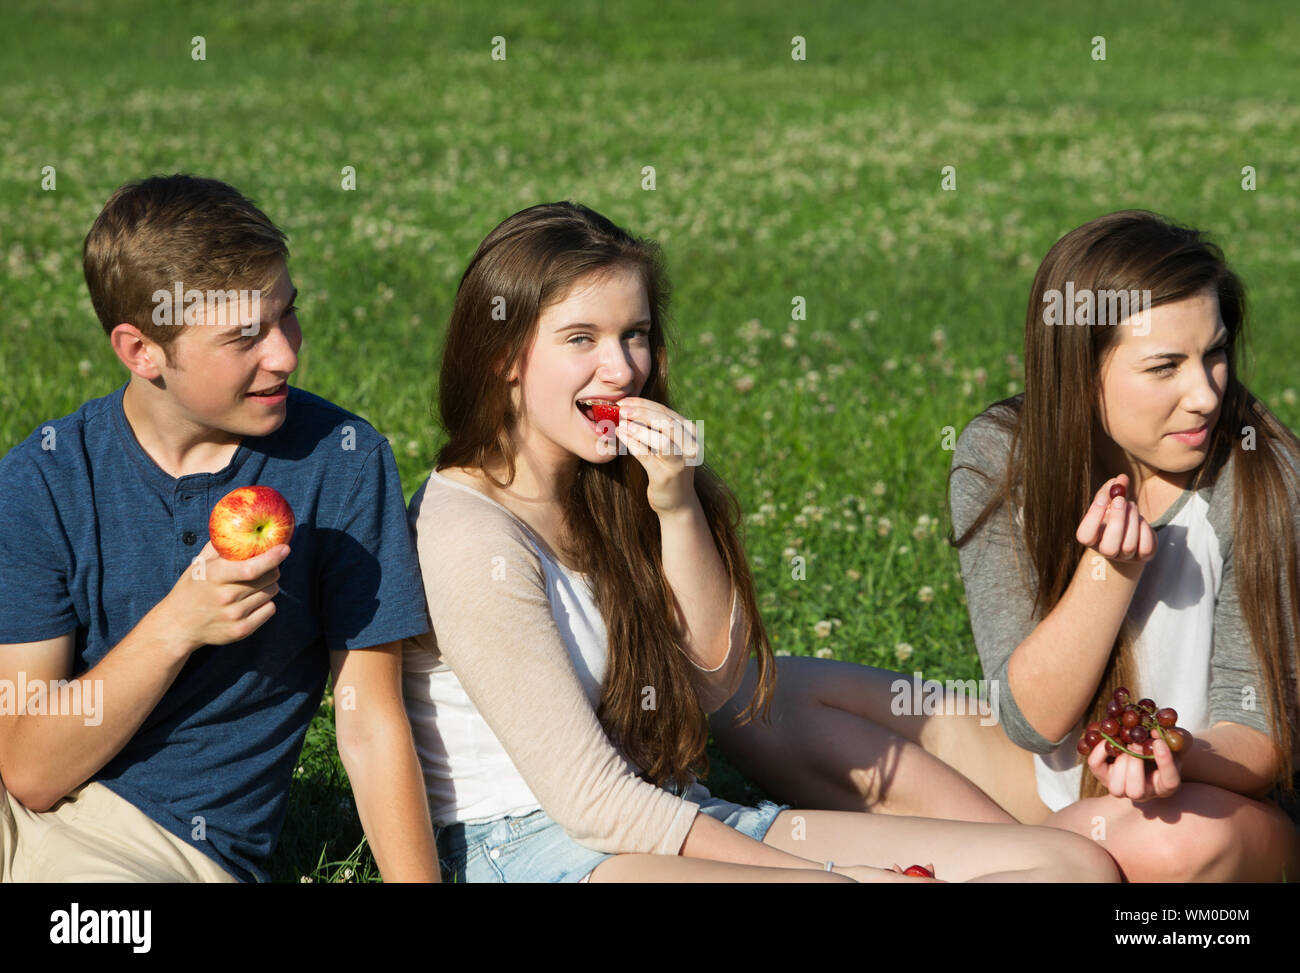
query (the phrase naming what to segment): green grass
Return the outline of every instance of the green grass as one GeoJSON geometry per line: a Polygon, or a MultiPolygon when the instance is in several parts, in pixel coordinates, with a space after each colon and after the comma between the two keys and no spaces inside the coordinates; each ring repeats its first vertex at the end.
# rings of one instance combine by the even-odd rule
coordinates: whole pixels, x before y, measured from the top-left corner
{"type": "MultiPolygon", "coordinates": [[[[93,315],[79,269],[81,240],[106,196],[121,182],[155,172],[188,171],[226,179],[253,197],[290,234],[306,344],[295,383],[362,414],[392,441],[408,499],[429,470],[440,436],[432,414],[441,334],[459,276],[479,240],[506,215],[537,202],[570,197],[663,244],[675,287],[675,408],[704,422],[706,457],[742,498],[761,607],[778,650],[923,671],[937,678],[979,677],[954,553],[945,546],[943,433],[1019,387],[1024,306],[1036,263],[1063,232],[1105,211],[1140,205],[1212,231],[1252,290],[1257,360],[1249,384],[1294,428],[1297,352],[1288,335],[1299,299],[1300,111],[1291,95],[1300,62],[1300,26],[1285,3],[990,3],[932,0],[906,4],[664,3],[634,15],[591,1],[513,5],[260,2],[222,13],[26,0],[6,16],[11,51],[0,66],[0,217],[0,449],[125,379],[93,315]],[[807,580],[791,579],[790,549],[807,558],[807,580]],[[956,166],[957,192],[940,191],[940,169],[956,166]],[[357,191],[340,190],[342,166],[357,167],[357,191]],[[1258,191],[1241,190],[1242,166],[1258,169],[1258,191]],[[191,36],[204,35],[208,60],[191,60],[191,36]],[[42,166],[57,168],[57,190],[41,191],[42,166]],[[1106,37],[1107,61],[1090,59],[1093,35],[1106,37]],[[790,59],[793,36],[807,38],[807,61],[790,59]],[[807,299],[807,320],[790,321],[793,297],[807,299]],[[507,60],[490,59],[493,36],[506,37],[507,60]],[[656,167],[657,189],[640,188],[645,165],[656,167]]],[[[325,705],[307,740],[273,871],[278,880],[376,879],[333,745],[331,714],[325,705]]],[[[713,790],[736,801],[763,797],[714,751],[713,790]]]]}

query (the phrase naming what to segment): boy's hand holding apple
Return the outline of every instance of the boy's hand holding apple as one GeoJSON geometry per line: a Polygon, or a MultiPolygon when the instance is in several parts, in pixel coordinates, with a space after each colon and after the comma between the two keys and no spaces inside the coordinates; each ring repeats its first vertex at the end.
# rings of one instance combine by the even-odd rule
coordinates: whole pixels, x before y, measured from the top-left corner
{"type": "Polygon", "coordinates": [[[292,510],[281,494],[269,486],[255,485],[233,489],[214,506],[209,523],[210,540],[159,606],[169,619],[170,635],[178,636],[181,655],[186,656],[204,645],[224,645],[247,638],[274,614],[280,564],[289,554],[288,542],[296,526],[292,510]]]}
{"type": "Polygon", "coordinates": [[[276,609],[273,599],[278,592],[279,566],[291,552],[287,545],[279,545],[243,562],[222,559],[210,540],[155,610],[162,612],[171,631],[178,637],[181,653],[185,656],[206,645],[225,645],[248,637],[271,617],[276,609]]]}

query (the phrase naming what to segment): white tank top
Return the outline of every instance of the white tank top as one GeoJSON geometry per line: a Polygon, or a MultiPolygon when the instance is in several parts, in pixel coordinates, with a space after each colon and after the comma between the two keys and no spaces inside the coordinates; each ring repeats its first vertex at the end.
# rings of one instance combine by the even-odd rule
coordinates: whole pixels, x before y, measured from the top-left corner
{"type": "MultiPolygon", "coordinates": [[[[1209,690],[1215,607],[1219,596],[1224,566],[1219,539],[1208,518],[1209,505],[1199,493],[1193,494],[1173,518],[1156,532],[1160,549],[1145,567],[1127,613],[1140,632],[1134,651],[1142,694],[1178,711],[1178,724],[1194,734],[1209,728],[1209,690]]],[[[1075,732],[1051,753],[1034,756],[1038,795],[1054,813],[1078,800],[1083,767],[1076,749],[1081,730],[1075,732]]]]}
{"type": "MultiPolygon", "coordinates": [[[[426,773],[432,819],[439,826],[459,822],[476,823],[506,816],[521,816],[540,809],[540,803],[515,768],[504,748],[465,692],[454,672],[444,663],[421,665],[422,659],[434,662],[429,652],[412,653],[409,647],[404,665],[404,693],[415,744],[426,773]]],[[[579,680],[594,710],[598,707],[607,665],[607,631],[585,575],[567,569],[552,558],[532,529],[507,508],[482,493],[433,471],[430,476],[438,485],[470,493],[508,513],[521,527],[540,560],[553,616],[579,680]]]]}

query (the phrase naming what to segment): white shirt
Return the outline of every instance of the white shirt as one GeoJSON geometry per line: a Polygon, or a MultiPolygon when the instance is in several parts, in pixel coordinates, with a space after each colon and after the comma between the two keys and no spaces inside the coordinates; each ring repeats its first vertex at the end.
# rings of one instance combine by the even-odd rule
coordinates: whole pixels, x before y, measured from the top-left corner
{"type": "MultiPolygon", "coordinates": [[[[1175,516],[1158,530],[1158,552],[1147,562],[1127,614],[1140,633],[1133,649],[1143,695],[1178,712],[1178,724],[1194,734],[1209,728],[1209,693],[1215,612],[1224,568],[1220,540],[1208,518],[1209,504],[1198,494],[1192,494],[1175,516]]],[[[1054,813],[1078,800],[1083,768],[1076,749],[1082,730],[1073,733],[1055,750],[1045,755],[1035,754],[1034,761],[1039,797],[1054,813]]]]}

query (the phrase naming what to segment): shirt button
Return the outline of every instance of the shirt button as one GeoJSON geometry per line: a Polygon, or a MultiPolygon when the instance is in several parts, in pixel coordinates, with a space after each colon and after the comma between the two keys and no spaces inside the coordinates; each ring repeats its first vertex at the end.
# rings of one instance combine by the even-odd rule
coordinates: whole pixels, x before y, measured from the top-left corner
{"type": "Polygon", "coordinates": [[[192,531],[187,531],[182,534],[182,539],[185,545],[190,546],[194,545],[197,540],[197,535],[192,531]]]}
{"type": "Polygon", "coordinates": [[[500,854],[500,848],[493,848],[489,853],[490,858],[494,859],[498,859],[500,854]]]}

